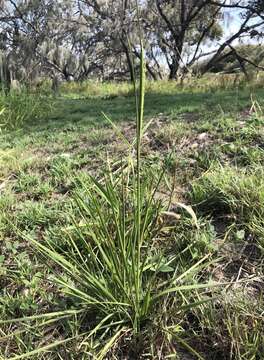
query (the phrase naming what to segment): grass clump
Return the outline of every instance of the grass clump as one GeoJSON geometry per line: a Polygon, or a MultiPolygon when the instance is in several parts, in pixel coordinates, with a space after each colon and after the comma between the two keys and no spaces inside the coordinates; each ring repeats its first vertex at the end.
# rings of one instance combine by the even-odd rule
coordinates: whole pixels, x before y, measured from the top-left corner
{"type": "Polygon", "coordinates": [[[200,211],[213,214],[216,216],[220,216],[224,214],[228,215],[232,215],[234,221],[241,227],[257,236],[257,240],[262,248],[264,248],[263,235],[264,195],[264,172],[262,166],[256,165],[248,169],[231,166],[223,166],[219,165],[212,168],[192,184],[191,197],[196,206],[200,211]]]}
{"type": "Polygon", "coordinates": [[[191,317],[199,324],[198,328],[190,328],[189,337],[190,343],[202,344],[205,354],[211,354],[204,359],[239,359],[243,360],[254,359],[262,359],[264,339],[262,331],[264,323],[263,314],[263,297],[256,289],[244,286],[230,292],[223,292],[217,302],[212,302],[193,309],[191,317]]]}
{"type": "MultiPolygon", "coordinates": [[[[128,142],[129,153],[127,161],[121,161],[119,168],[114,171],[109,168],[102,179],[90,176],[76,180],[74,203],[75,209],[71,227],[66,227],[62,247],[57,240],[55,245],[52,241],[44,242],[28,234],[23,237],[37,248],[51,266],[51,283],[58,287],[68,303],[65,310],[37,315],[19,320],[23,322],[42,320],[32,328],[33,332],[43,326],[43,321],[54,322],[62,318],[78,318],[78,330],[66,332],[65,338],[45,346],[37,345],[34,350],[28,349],[20,358],[39,355],[69,341],[79,341],[81,348],[85,343],[86,355],[102,360],[128,333],[134,347],[134,353],[139,355],[145,342],[139,339],[155,315],[156,310],[164,300],[168,301],[170,297],[177,302],[177,312],[186,311],[208,300],[207,296],[202,294],[198,304],[188,300],[188,292],[196,290],[207,290],[216,284],[196,283],[194,275],[204,266],[210,254],[201,258],[194,255],[194,261],[190,267],[177,266],[177,253],[166,254],[163,248],[157,245],[163,230],[163,222],[164,210],[168,210],[168,204],[155,196],[162,180],[163,169],[158,179],[151,170],[142,169],[141,150],[144,127],[143,123],[145,74],[143,52],[142,50],[141,63],[141,77],[139,87],[139,94],[136,98],[137,106],[136,138],[132,145],[128,142]],[[191,272],[193,281],[189,281],[191,272]]],[[[28,205],[28,212],[24,211],[19,218],[20,227],[32,229],[36,226],[43,226],[46,222],[50,223],[49,211],[40,204],[28,205]]],[[[27,188],[29,182],[35,184],[36,179],[26,176],[19,181],[22,188],[27,188]]],[[[15,320],[2,321],[3,325],[19,321],[15,320]]],[[[186,345],[188,351],[196,353],[191,347],[186,345]]],[[[200,241],[205,244],[211,240],[206,239],[200,241]]],[[[161,324],[160,332],[166,331],[161,324]]],[[[194,216],[190,209],[186,208],[190,214],[194,216]]]]}
{"type": "Polygon", "coordinates": [[[52,108],[52,103],[51,98],[35,93],[30,93],[24,90],[19,92],[13,91],[6,95],[1,93],[0,98],[0,125],[1,129],[9,129],[13,130],[21,127],[29,123],[33,123],[37,120],[42,119],[50,115],[52,108]]]}

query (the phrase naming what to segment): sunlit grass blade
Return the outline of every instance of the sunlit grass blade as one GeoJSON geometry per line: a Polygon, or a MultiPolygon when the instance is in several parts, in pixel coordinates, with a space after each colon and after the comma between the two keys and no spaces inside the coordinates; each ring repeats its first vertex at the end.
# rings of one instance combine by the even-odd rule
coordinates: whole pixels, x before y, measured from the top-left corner
{"type": "Polygon", "coordinates": [[[18,355],[10,358],[7,360],[17,360],[29,358],[35,356],[39,356],[48,351],[56,348],[61,345],[63,345],[67,343],[85,335],[85,332],[84,334],[78,335],[77,336],[61,340],[54,341],[53,343],[40,347],[32,351],[27,352],[21,355],[18,355]]]}
{"type": "MultiPolygon", "coordinates": [[[[201,360],[205,360],[205,358],[201,356],[198,352],[179,336],[174,332],[166,329],[162,329],[169,334],[174,338],[175,338],[178,343],[182,345],[185,349],[195,356],[197,359],[201,360]]],[[[176,355],[175,353],[174,355],[176,355]]]]}
{"type": "Polygon", "coordinates": [[[54,318],[59,319],[62,317],[68,317],[79,314],[80,313],[84,311],[82,310],[64,310],[66,311],[61,311],[43,314],[30,316],[18,318],[4,320],[0,320],[0,324],[7,324],[21,322],[36,320],[41,319],[52,319],[54,318]]]}
{"type": "Polygon", "coordinates": [[[116,341],[126,329],[127,328],[121,328],[120,330],[115,333],[115,335],[110,338],[107,342],[103,348],[97,355],[97,359],[99,360],[103,360],[107,354],[110,349],[116,341]]]}

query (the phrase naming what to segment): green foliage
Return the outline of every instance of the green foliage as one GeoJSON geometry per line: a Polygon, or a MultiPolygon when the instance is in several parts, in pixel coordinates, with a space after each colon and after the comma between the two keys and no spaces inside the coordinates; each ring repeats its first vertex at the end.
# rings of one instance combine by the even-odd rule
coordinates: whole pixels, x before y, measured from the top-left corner
{"type": "MultiPolygon", "coordinates": [[[[195,102],[195,98],[201,94],[206,95],[210,97],[214,97],[216,92],[220,96],[220,90],[229,90],[234,91],[238,86],[242,94],[247,88],[250,90],[259,88],[263,88],[264,80],[263,72],[258,73],[254,72],[252,75],[250,80],[245,81],[243,74],[208,74],[200,78],[194,76],[183,80],[184,81],[178,80],[169,81],[161,80],[154,81],[146,80],[145,91],[150,97],[159,96],[170,96],[174,94],[182,97],[183,102],[184,100],[184,94],[186,96],[193,94],[194,98],[190,96],[189,103],[191,104],[195,102]]],[[[118,100],[123,101],[123,105],[126,107],[129,99],[133,99],[133,85],[128,82],[98,82],[85,81],[81,82],[65,82],[61,85],[60,90],[63,97],[69,99],[91,99],[96,101],[105,100],[104,103],[109,105],[118,100]]]]}
{"type": "Polygon", "coordinates": [[[262,357],[264,340],[262,329],[264,325],[263,318],[261,314],[263,310],[263,295],[249,286],[248,294],[245,287],[239,288],[228,293],[224,291],[219,299],[219,302],[215,303],[211,302],[198,308],[193,309],[192,315],[199,323],[199,332],[195,329],[191,329],[190,336],[190,341],[196,342],[197,340],[204,342],[205,355],[211,354],[212,358],[227,358],[231,355],[233,359],[239,359],[243,360],[254,359],[259,359],[262,357]]]}
{"type": "Polygon", "coordinates": [[[0,127],[3,129],[16,129],[31,123],[31,124],[40,119],[44,119],[51,114],[52,106],[52,102],[50,98],[37,93],[33,94],[26,91],[13,91],[6,95],[0,95],[0,127]]]}
{"type": "Polygon", "coordinates": [[[238,225],[242,226],[256,236],[256,240],[263,249],[264,247],[263,236],[260,230],[263,226],[264,206],[264,176],[263,167],[258,165],[247,170],[229,166],[213,166],[204,176],[193,182],[192,187],[191,197],[198,208],[207,213],[213,212],[219,216],[224,213],[233,215],[238,225]]]}

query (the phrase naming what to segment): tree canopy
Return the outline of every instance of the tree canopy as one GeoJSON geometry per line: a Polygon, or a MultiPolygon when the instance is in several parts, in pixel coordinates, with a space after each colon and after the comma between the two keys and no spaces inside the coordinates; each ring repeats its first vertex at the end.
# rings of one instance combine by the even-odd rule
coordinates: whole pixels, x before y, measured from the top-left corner
{"type": "Polygon", "coordinates": [[[144,40],[146,52],[146,65],[149,77],[156,80],[165,77],[173,79],[192,71],[192,67],[202,60],[201,74],[213,69],[226,58],[231,55],[236,57],[241,68],[249,60],[252,66],[259,66],[259,62],[238,54],[233,47],[239,43],[258,43],[263,36],[264,14],[264,2],[260,0],[140,0],[78,0],[1,0],[0,5],[0,78],[9,84],[13,80],[19,80],[30,83],[43,76],[80,80],[96,76],[101,79],[110,79],[129,78],[133,81],[134,67],[140,55],[139,51],[140,37],[144,40]],[[236,16],[237,28],[229,34],[228,26],[236,16]]]}

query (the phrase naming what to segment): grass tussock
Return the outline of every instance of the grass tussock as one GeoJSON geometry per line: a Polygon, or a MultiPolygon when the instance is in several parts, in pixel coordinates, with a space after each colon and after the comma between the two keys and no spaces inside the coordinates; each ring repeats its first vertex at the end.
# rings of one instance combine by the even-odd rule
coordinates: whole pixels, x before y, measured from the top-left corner
{"type": "MultiPolygon", "coordinates": [[[[263,352],[263,201],[264,193],[263,170],[263,133],[262,90],[255,84],[234,83],[232,78],[221,85],[215,76],[181,84],[172,82],[145,83],[142,71],[136,118],[134,114],[134,86],[126,84],[64,84],[56,101],[56,109],[44,125],[42,108],[38,117],[30,116],[22,122],[32,126],[20,127],[19,138],[6,128],[1,134],[0,173],[0,357],[4,359],[152,359],[160,358],[197,359],[261,359],[263,352]],[[107,114],[114,115],[110,121],[107,114]]],[[[18,102],[26,101],[22,94],[18,102]]]]}
{"type": "Polygon", "coordinates": [[[26,124],[34,122],[47,117],[51,114],[52,108],[52,102],[50,98],[41,94],[33,93],[32,94],[25,90],[20,91],[13,91],[6,95],[1,93],[0,98],[0,125],[1,129],[6,129],[13,130],[21,127],[26,124]]]}
{"type": "Polygon", "coordinates": [[[239,168],[232,166],[223,166],[219,165],[213,167],[206,173],[196,181],[192,185],[191,197],[197,208],[207,213],[213,213],[217,216],[224,214],[232,215],[235,222],[243,229],[248,231],[253,235],[257,237],[257,241],[263,250],[264,249],[263,236],[261,230],[263,225],[264,205],[264,194],[263,167],[258,165],[247,169],[239,168]]]}

